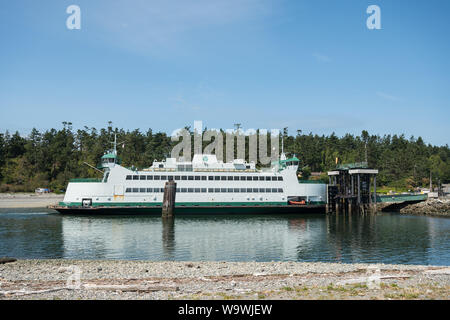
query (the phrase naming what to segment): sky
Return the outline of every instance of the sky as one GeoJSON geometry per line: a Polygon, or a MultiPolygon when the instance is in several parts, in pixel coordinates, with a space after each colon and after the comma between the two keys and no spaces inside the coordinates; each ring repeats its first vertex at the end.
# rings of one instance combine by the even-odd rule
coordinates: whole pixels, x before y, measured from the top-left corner
{"type": "Polygon", "coordinates": [[[372,134],[405,134],[406,138],[420,136],[428,143],[439,145],[449,144],[450,102],[450,1],[444,0],[198,0],[50,0],[44,1],[22,0],[0,0],[0,132],[17,130],[27,135],[33,127],[42,130],[62,127],[62,121],[72,122],[75,129],[85,127],[106,127],[109,120],[118,128],[161,131],[169,133],[186,126],[194,127],[194,120],[202,120],[204,127],[229,129],[239,122],[243,128],[278,129],[288,127],[290,135],[299,131],[316,134],[360,134],[363,129],[372,134]],[[81,29],[68,30],[66,22],[70,15],[65,10],[71,5],[78,5],[81,11],[81,29]],[[381,29],[367,29],[366,20],[371,16],[366,11],[369,5],[378,5],[381,12],[381,29]]]}

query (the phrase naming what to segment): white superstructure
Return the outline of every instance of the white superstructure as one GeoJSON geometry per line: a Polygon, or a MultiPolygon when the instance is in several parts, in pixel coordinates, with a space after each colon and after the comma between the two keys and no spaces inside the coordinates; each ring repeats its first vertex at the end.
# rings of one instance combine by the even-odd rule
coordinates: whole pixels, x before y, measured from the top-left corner
{"type": "Polygon", "coordinates": [[[193,160],[188,162],[181,159],[168,158],[164,161],[155,161],[151,167],[139,171],[121,166],[115,149],[102,157],[103,179],[95,182],[87,179],[74,179],[68,185],[63,205],[102,206],[118,205],[129,206],[147,206],[162,204],[165,182],[171,180],[177,182],[176,205],[187,205],[191,206],[200,205],[240,205],[244,204],[271,205],[287,205],[289,200],[311,202],[326,202],[326,184],[299,183],[297,176],[299,161],[296,157],[289,159],[282,153],[279,161],[274,162],[270,168],[257,170],[253,162],[248,163],[240,159],[225,163],[217,160],[215,155],[195,154],[193,160]]]}

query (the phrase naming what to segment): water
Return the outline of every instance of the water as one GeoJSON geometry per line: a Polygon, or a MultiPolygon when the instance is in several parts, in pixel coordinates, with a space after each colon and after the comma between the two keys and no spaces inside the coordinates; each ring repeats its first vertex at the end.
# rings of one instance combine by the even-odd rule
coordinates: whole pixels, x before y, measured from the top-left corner
{"type": "Polygon", "coordinates": [[[450,245],[449,241],[450,219],[437,217],[409,216],[385,213],[374,216],[359,217],[355,215],[351,218],[339,216],[311,215],[263,216],[242,216],[176,217],[174,222],[163,222],[160,217],[140,216],[91,217],[81,216],[63,216],[47,212],[4,211],[0,212],[0,256],[23,258],[108,259],[197,261],[298,261],[318,262],[418,264],[433,265],[450,265],[450,245]]]}

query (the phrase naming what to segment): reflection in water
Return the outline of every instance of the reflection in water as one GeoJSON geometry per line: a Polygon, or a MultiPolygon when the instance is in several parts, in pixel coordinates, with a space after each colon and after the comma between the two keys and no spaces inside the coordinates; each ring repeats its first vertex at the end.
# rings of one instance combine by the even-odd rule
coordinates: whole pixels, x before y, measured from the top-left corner
{"type": "Polygon", "coordinates": [[[371,216],[347,215],[227,216],[195,216],[164,220],[160,217],[138,216],[62,216],[51,214],[0,213],[0,256],[12,256],[20,258],[118,259],[197,261],[315,261],[350,263],[360,262],[450,265],[450,243],[448,239],[450,228],[450,219],[418,216],[402,216],[394,214],[383,214],[371,216]]]}
{"type": "Polygon", "coordinates": [[[174,260],[175,242],[175,220],[176,219],[168,217],[170,218],[162,218],[162,228],[163,226],[162,235],[163,260],[174,260]]]}

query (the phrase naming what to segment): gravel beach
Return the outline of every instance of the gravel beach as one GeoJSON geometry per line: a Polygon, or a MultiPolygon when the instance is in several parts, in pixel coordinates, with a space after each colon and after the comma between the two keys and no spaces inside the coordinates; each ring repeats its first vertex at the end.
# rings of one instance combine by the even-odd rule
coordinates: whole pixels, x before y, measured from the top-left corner
{"type": "Polygon", "coordinates": [[[0,209],[33,208],[46,208],[47,206],[56,204],[64,199],[64,195],[50,194],[19,193],[0,193],[0,209]]]}
{"type": "Polygon", "coordinates": [[[450,279],[450,268],[443,266],[426,266],[404,265],[316,263],[282,262],[161,262],[108,260],[104,261],[80,260],[19,260],[14,262],[0,264],[0,299],[159,299],[288,299],[449,299],[450,279]]]}

